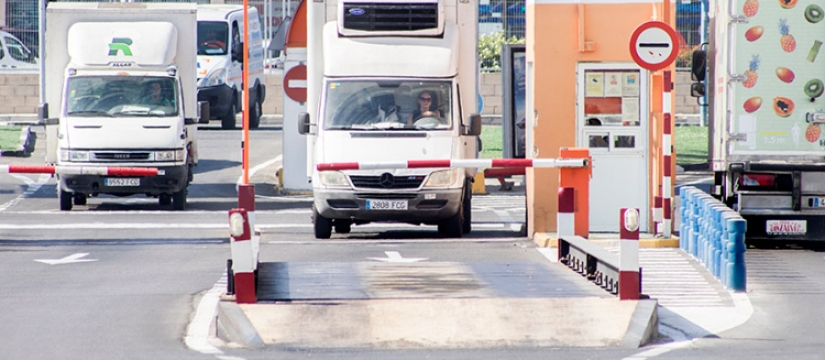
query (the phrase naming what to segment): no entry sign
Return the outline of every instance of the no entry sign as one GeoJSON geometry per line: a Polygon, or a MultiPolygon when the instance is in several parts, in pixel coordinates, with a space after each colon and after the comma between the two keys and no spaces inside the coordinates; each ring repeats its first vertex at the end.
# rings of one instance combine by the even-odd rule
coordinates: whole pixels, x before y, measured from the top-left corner
{"type": "Polygon", "coordinates": [[[302,64],[290,68],[286,73],[283,79],[283,87],[286,94],[291,100],[298,102],[306,102],[307,98],[307,67],[302,64]]]}
{"type": "Polygon", "coordinates": [[[650,21],[644,23],[637,27],[631,36],[629,45],[630,53],[635,62],[643,68],[653,71],[662,69],[670,65],[676,58],[678,54],[678,37],[675,31],[668,24],[658,21],[650,21]]]}

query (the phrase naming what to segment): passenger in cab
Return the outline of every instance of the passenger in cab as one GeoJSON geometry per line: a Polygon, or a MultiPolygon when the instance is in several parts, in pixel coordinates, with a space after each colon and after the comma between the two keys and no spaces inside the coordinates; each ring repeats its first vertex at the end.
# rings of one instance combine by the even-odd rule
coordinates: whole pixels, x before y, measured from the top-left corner
{"type": "Polygon", "coordinates": [[[441,113],[437,106],[435,93],[433,91],[425,90],[419,93],[417,100],[418,107],[408,116],[408,125],[412,125],[417,120],[424,117],[434,117],[441,118],[441,113]]]}
{"type": "Polygon", "coordinates": [[[141,104],[148,105],[167,106],[171,106],[171,102],[167,98],[163,96],[162,91],[162,87],[160,83],[156,81],[153,81],[149,83],[147,88],[145,92],[146,94],[141,100],[141,104]]]}

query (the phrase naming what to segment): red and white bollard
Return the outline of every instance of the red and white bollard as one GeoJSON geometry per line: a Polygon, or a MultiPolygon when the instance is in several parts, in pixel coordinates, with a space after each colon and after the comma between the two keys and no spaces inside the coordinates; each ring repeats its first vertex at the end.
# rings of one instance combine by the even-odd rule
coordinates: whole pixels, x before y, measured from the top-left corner
{"type": "MultiPolygon", "coordinates": [[[[559,187],[558,192],[557,230],[557,236],[560,240],[562,237],[575,235],[575,192],[573,187],[559,187]]],[[[557,246],[559,252],[558,256],[559,260],[563,257],[562,252],[562,246],[557,246]]]]}
{"type": "Polygon", "coordinates": [[[639,211],[635,208],[622,208],[620,211],[620,255],[619,278],[619,300],[638,300],[640,295],[641,287],[639,271],[639,211]]]}
{"type": "Polygon", "coordinates": [[[257,267],[257,256],[253,244],[254,231],[246,210],[241,208],[237,208],[229,210],[230,242],[234,286],[237,303],[256,303],[257,299],[256,294],[256,290],[255,271],[257,267]]]}
{"type": "Polygon", "coordinates": [[[672,213],[671,209],[672,197],[672,128],[671,103],[671,92],[672,86],[671,71],[665,70],[663,73],[663,123],[662,146],[663,161],[662,198],[662,208],[663,212],[662,227],[662,236],[670,239],[672,231],[672,213]]]}

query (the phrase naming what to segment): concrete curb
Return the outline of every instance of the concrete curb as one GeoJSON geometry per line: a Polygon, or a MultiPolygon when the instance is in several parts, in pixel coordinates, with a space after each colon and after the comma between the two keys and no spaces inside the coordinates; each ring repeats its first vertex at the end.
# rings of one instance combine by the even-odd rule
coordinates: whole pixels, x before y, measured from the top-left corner
{"type": "Polygon", "coordinates": [[[639,300],[630,322],[628,329],[620,345],[623,348],[629,348],[636,349],[650,343],[659,335],[658,326],[658,301],[654,299],[649,300],[639,300]]]}
{"type": "Polygon", "coordinates": [[[223,340],[240,344],[248,348],[260,348],[265,345],[257,331],[238,304],[233,301],[222,300],[219,304],[218,309],[217,324],[218,336],[223,340]]]}

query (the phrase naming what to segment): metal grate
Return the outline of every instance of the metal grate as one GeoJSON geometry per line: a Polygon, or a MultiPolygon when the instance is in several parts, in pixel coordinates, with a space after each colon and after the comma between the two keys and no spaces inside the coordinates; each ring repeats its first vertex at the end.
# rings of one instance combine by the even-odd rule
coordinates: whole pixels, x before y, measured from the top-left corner
{"type": "Polygon", "coordinates": [[[434,29],[438,27],[438,3],[345,3],[343,11],[343,27],[347,29],[365,31],[404,31],[434,29]]]}

